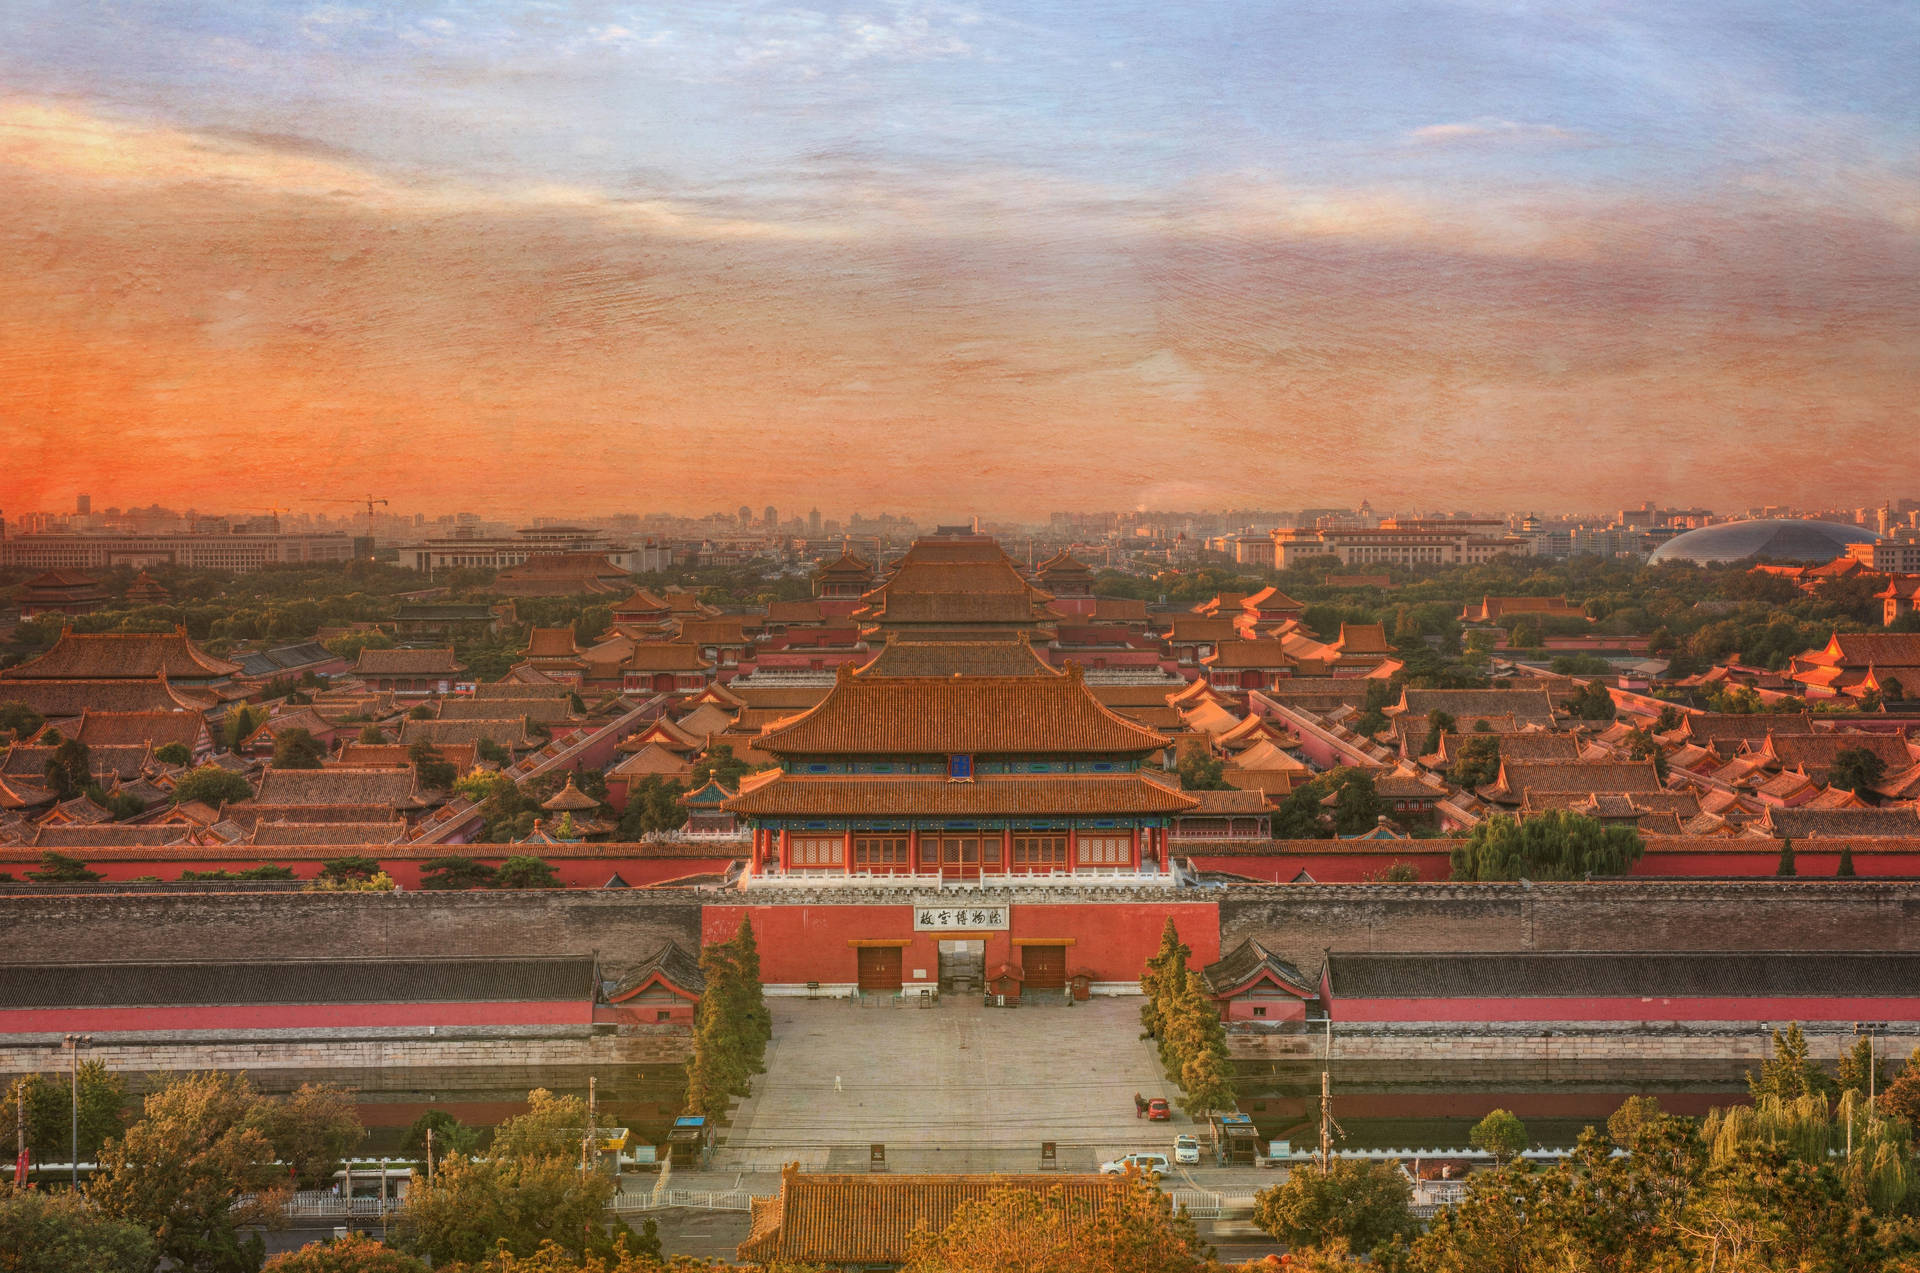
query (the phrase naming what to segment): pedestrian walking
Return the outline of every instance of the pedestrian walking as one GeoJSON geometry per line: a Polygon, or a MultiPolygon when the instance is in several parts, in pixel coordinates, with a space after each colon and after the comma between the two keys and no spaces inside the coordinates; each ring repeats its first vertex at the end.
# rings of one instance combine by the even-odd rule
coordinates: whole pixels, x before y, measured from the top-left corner
{"type": "Polygon", "coordinates": [[[834,1089],[837,1093],[843,1091],[842,1079],[840,1075],[836,1074],[834,1081],[834,1089]]]}
{"type": "Polygon", "coordinates": [[[1143,1117],[1146,1107],[1146,1100],[1143,1095],[1136,1091],[1133,1098],[1135,1103],[1137,1119],[1143,1117]]]}

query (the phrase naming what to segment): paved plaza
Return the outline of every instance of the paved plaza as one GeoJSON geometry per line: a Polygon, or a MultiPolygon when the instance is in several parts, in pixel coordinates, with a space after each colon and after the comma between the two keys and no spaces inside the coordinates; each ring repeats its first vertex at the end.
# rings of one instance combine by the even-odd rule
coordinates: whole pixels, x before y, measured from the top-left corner
{"type": "Polygon", "coordinates": [[[753,1095],[737,1108],[714,1164],[715,1171],[765,1172],[794,1161],[811,1170],[867,1170],[870,1143],[884,1143],[892,1171],[1033,1171],[1039,1166],[1041,1142],[1055,1141],[1060,1171],[1085,1171],[1129,1149],[1170,1151],[1173,1137],[1193,1125],[1175,1106],[1175,1122],[1150,1124],[1134,1116],[1133,1095],[1177,1097],[1161,1075],[1156,1051],[1139,1037],[1139,997],[1104,998],[1073,1005],[987,1008],[976,995],[953,995],[923,1009],[915,1000],[770,1000],[775,1033],[753,1095]]]}

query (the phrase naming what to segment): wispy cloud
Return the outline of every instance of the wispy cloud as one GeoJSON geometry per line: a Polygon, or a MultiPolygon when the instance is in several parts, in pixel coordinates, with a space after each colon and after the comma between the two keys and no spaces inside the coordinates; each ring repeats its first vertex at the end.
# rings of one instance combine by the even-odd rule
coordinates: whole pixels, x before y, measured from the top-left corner
{"type": "Polygon", "coordinates": [[[1407,139],[1416,143],[1442,145],[1448,144],[1501,142],[1530,143],[1572,142],[1579,139],[1578,134],[1551,124],[1530,123],[1493,118],[1433,124],[1414,129],[1407,134],[1407,139]]]}

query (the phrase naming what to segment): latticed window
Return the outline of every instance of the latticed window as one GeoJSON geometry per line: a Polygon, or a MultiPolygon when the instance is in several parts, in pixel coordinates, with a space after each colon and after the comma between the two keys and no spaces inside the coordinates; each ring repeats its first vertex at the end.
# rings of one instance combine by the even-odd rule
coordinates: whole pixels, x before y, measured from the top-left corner
{"type": "Polygon", "coordinates": [[[1065,867],[1067,862],[1067,838],[1066,834],[1014,834],[1012,852],[1012,866],[1047,869],[1065,867]]]}
{"type": "Polygon", "coordinates": [[[1076,865],[1092,866],[1131,865],[1131,837],[1110,835],[1083,835],[1077,838],[1076,865]]]}
{"type": "Polygon", "coordinates": [[[794,867],[836,867],[844,864],[844,841],[842,836],[794,835],[790,842],[790,861],[794,867]]]}
{"type": "Polygon", "coordinates": [[[856,836],[854,840],[854,863],[857,868],[886,868],[905,867],[910,865],[909,850],[910,842],[907,834],[856,836]]]}

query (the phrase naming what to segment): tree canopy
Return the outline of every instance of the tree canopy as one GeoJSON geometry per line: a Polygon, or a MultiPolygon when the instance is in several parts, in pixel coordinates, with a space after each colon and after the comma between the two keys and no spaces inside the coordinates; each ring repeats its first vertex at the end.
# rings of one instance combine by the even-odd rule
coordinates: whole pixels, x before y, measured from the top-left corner
{"type": "Polygon", "coordinates": [[[1645,847],[1637,829],[1607,825],[1568,810],[1551,810],[1519,820],[1509,815],[1494,815],[1477,824],[1466,838],[1455,842],[1451,856],[1453,880],[1578,880],[1590,875],[1623,875],[1642,854],[1645,847]]]}

